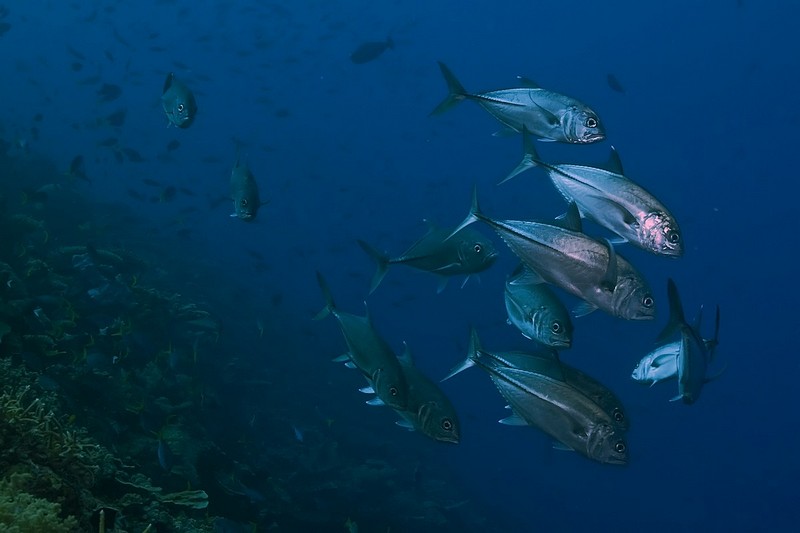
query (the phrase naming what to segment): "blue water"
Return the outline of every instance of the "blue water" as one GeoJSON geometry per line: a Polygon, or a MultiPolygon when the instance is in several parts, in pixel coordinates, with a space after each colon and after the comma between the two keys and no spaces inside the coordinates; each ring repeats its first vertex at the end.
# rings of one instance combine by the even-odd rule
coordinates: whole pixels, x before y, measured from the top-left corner
{"type": "MultiPolygon", "coordinates": [[[[49,158],[62,170],[81,153],[93,182],[71,185],[97,205],[122,205],[138,218],[108,228],[108,242],[138,243],[156,252],[159,267],[189,296],[211,302],[224,323],[224,346],[213,357],[242,361],[281,386],[250,389],[220,384],[227,405],[245,422],[255,412],[312,428],[334,418],[343,455],[391,461],[400,453],[447,472],[447,481],[496,527],[508,531],[701,531],[786,530],[792,526],[798,476],[795,334],[795,171],[798,56],[791,44],[799,12],[795,3],[716,0],[709,2],[503,2],[502,7],[458,2],[175,2],[8,2],[8,30],[0,39],[0,136],[25,155],[49,158]],[[576,454],[555,450],[538,430],[496,424],[508,414],[489,379],[474,369],[441,385],[460,413],[463,439],[455,447],[395,428],[390,412],[364,405],[360,379],[328,361],[345,350],[336,322],[310,320],[323,304],[314,271],[324,272],[341,309],[361,314],[365,298],[376,326],[398,352],[407,340],[421,369],[436,380],[465,356],[469,326],[476,326],[487,349],[525,349],[527,341],[506,323],[501,288],[516,259],[494,234],[501,257],[478,281],[455,279],[438,295],[434,276],[393,266],[378,291],[366,298],[374,265],[355,242],[359,238],[397,255],[424,233],[427,220],[454,226],[467,214],[473,184],[477,184],[484,212],[498,218],[549,218],[565,209],[543,172],[533,170],[499,187],[495,185],[522,157],[519,137],[492,136],[500,125],[470,101],[436,118],[427,115],[447,92],[435,61],[445,61],[469,91],[512,87],[518,74],[590,104],[606,124],[608,140],[592,146],[538,145],[544,159],[584,163],[603,161],[611,144],[619,150],[627,174],[669,206],[681,224],[688,250],[678,261],[655,257],[627,246],[618,250],[645,273],[662,305],[655,322],[625,322],[597,312],[576,321],[575,345],[563,358],[616,390],[631,417],[629,466],[598,465],[576,454]],[[637,360],[649,350],[667,318],[666,278],[675,278],[690,316],[702,304],[707,310],[719,303],[723,315],[717,363],[728,367],[693,406],[667,401],[676,394],[674,383],[645,388],[628,379],[637,360]],[[230,201],[213,208],[212,200],[228,195],[228,177],[236,156],[236,137],[268,203],[252,225],[230,218],[230,201]],[[184,131],[168,126],[158,100],[166,73],[173,72],[195,91],[199,109],[195,123],[184,131]],[[391,34],[396,45],[371,63],[353,65],[348,56],[361,42],[383,40],[391,34]],[[159,194],[141,183],[143,178],[191,190],[170,202],[138,201],[130,193],[159,194]],[[146,161],[117,163],[112,150],[96,144],[110,136],[142,154],[146,161]],[[97,125],[95,121],[119,109],[128,110],[123,128],[97,125]],[[96,92],[103,82],[121,86],[121,97],[100,103],[96,92]],[[181,144],[168,158],[158,157],[172,139],[181,144]],[[608,87],[608,73],[622,82],[624,94],[608,87]]],[[[236,439],[225,427],[237,417],[218,416],[209,431],[236,456],[236,439]]],[[[274,424],[283,439],[294,439],[290,424],[274,424]]],[[[279,437],[262,433],[256,441],[265,447],[279,437]]],[[[358,518],[357,501],[340,516],[358,518]]],[[[393,523],[392,506],[385,504],[386,524],[393,523]]],[[[69,211],[70,206],[49,203],[47,209],[69,211]]],[[[369,504],[380,507],[384,499],[374,494],[369,504]]]]}

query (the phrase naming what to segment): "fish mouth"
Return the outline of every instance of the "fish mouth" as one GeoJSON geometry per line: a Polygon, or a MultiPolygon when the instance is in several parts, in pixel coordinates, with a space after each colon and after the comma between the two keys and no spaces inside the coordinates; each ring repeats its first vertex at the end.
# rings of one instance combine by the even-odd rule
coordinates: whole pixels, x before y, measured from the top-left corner
{"type": "Polygon", "coordinates": [[[578,144],[585,144],[597,142],[604,140],[606,137],[605,133],[596,133],[592,134],[585,134],[582,138],[578,140],[578,144]]]}

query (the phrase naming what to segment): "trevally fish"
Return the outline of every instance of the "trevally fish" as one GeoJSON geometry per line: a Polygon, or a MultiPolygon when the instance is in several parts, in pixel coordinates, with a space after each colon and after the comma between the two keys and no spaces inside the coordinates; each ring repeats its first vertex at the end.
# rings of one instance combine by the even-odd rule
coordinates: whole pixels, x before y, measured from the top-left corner
{"type": "Polygon", "coordinates": [[[459,231],[475,221],[480,220],[491,226],[522,261],[545,281],[559,287],[584,300],[584,304],[572,312],[578,317],[599,308],[614,316],[630,320],[648,320],[655,317],[655,301],[644,277],[626,260],[617,254],[610,242],[602,243],[580,232],[580,221],[575,204],[570,204],[564,223],[566,227],[541,222],[510,220],[497,221],[486,216],[480,211],[475,188],[471,209],[467,217],[455,231],[459,231]]]}
{"type": "Polygon", "coordinates": [[[232,170],[230,180],[230,192],[234,207],[234,212],[230,216],[238,218],[246,222],[250,222],[254,220],[260,206],[267,202],[261,202],[257,184],[253,175],[247,164],[241,162],[238,156],[237,160],[232,170]]]}
{"type": "Polygon", "coordinates": [[[427,233],[400,256],[392,259],[362,240],[358,240],[359,244],[378,265],[371,283],[370,294],[377,288],[385,275],[389,266],[393,264],[403,264],[436,274],[441,277],[437,292],[442,292],[450,276],[466,274],[465,284],[470,275],[479,273],[487,269],[494,263],[498,253],[491,241],[477,231],[466,228],[453,232],[438,228],[432,227],[427,233]]]}
{"type": "Polygon", "coordinates": [[[166,78],[163,89],[161,99],[162,106],[170,123],[180,128],[188,128],[193,122],[196,116],[197,108],[195,97],[189,88],[182,82],[176,79],[174,73],[169,73],[166,78]]]}
{"type": "Polygon", "coordinates": [[[438,386],[414,365],[409,348],[406,344],[404,353],[400,358],[401,364],[408,387],[408,404],[406,410],[396,410],[404,420],[397,424],[418,431],[435,440],[445,442],[458,443],[460,438],[460,426],[456,411],[450,400],[438,386]]]}
{"type": "Polygon", "coordinates": [[[363,64],[374,60],[381,56],[386,50],[394,48],[394,42],[390,35],[385,41],[374,41],[362,43],[350,54],[351,61],[356,64],[363,64]]]}
{"type": "Polygon", "coordinates": [[[614,427],[612,418],[591,399],[563,380],[544,373],[530,371],[510,366],[489,356],[485,352],[471,350],[473,363],[487,372],[514,414],[499,422],[510,425],[528,425],[537,427],[563,445],[589,458],[602,463],[623,464],[627,463],[627,448],[622,431],[614,427]]]}
{"type": "Polygon", "coordinates": [[[504,298],[509,323],[515,326],[527,338],[555,348],[567,348],[571,347],[573,327],[568,310],[549,285],[536,274],[521,263],[507,280],[505,285],[504,298]]]}
{"type": "Polygon", "coordinates": [[[514,132],[522,132],[525,127],[534,135],[545,140],[582,144],[597,142],[605,139],[605,132],[596,113],[583,103],[573,98],[535,86],[530,80],[525,80],[528,87],[504,89],[475,94],[467,92],[449,68],[443,62],[437,62],[448,86],[449,94],[430,114],[441,114],[466,98],[475,101],[495,118],[514,132]]]}
{"type": "Polygon", "coordinates": [[[524,157],[522,161],[501,183],[505,182],[527,169],[539,166],[545,169],[554,185],[567,202],[575,201],[581,214],[613,232],[626,241],[655,254],[673,257],[682,256],[684,248],[682,235],[676,220],[669,210],[651,194],[624,175],[618,154],[612,146],[609,164],[610,170],[590,166],[569,164],[551,164],[541,161],[528,131],[523,130],[524,157]]]}
{"type": "Polygon", "coordinates": [[[621,401],[609,388],[587,374],[561,361],[558,356],[558,352],[550,348],[544,348],[531,352],[514,351],[506,352],[489,352],[483,349],[475,329],[471,328],[469,348],[467,358],[461,363],[452,369],[442,381],[446,380],[465,369],[475,365],[475,359],[482,356],[489,359],[498,364],[531,372],[540,373],[558,381],[563,381],[591,400],[607,414],[612,420],[612,426],[625,432],[628,428],[628,419],[621,401]]]}
{"type": "Polygon", "coordinates": [[[408,404],[408,387],[399,360],[386,342],[375,329],[368,313],[363,317],[342,312],[336,308],[331,292],[323,276],[318,271],[317,278],[326,301],[326,306],[314,319],[321,319],[331,314],[338,320],[348,348],[348,353],[334,361],[346,361],[354,366],[364,375],[380,402],[370,402],[374,404],[383,403],[397,410],[405,410],[408,404]]]}
{"type": "Polygon", "coordinates": [[[716,312],[715,336],[709,343],[703,339],[699,331],[699,319],[697,328],[693,327],[686,322],[681,301],[675,282],[670,278],[667,285],[670,310],[670,319],[658,338],[665,339],[678,333],[678,351],[675,357],[677,369],[678,385],[678,394],[671,401],[681,400],[687,404],[693,404],[699,397],[704,384],[712,379],[708,375],[708,366],[718,343],[719,321],[719,306],[716,312]]]}

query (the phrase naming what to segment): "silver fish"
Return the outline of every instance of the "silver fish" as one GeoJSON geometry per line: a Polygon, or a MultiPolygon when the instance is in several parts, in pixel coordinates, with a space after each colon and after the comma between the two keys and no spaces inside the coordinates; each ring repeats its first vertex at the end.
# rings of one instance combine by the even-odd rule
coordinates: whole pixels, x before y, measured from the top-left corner
{"type": "Polygon", "coordinates": [[[322,275],[318,271],[317,278],[326,301],[326,306],[314,319],[320,319],[332,314],[338,321],[348,347],[348,353],[334,361],[345,361],[356,367],[365,377],[380,401],[369,403],[378,404],[382,403],[398,410],[405,410],[408,404],[408,387],[399,360],[383,338],[377,333],[368,314],[363,317],[342,312],[336,308],[331,292],[322,275]]]}
{"type": "Polygon", "coordinates": [[[506,281],[504,295],[505,305],[510,323],[519,329],[523,336],[548,346],[559,348],[567,348],[571,347],[573,327],[568,310],[555,293],[539,276],[521,264],[506,281]]]}
{"type": "Polygon", "coordinates": [[[597,142],[605,139],[605,132],[596,113],[583,103],[573,98],[540,88],[529,80],[523,80],[528,87],[504,89],[475,94],[468,93],[447,66],[439,61],[439,66],[448,86],[449,94],[431,113],[431,115],[442,113],[461,101],[467,99],[473,100],[508,128],[516,132],[522,132],[524,128],[542,139],[567,143],[582,144],[597,142]]]}
{"type": "Polygon", "coordinates": [[[609,415],[588,397],[571,386],[557,375],[553,376],[549,371],[535,372],[513,367],[478,350],[470,350],[472,362],[487,372],[501,394],[508,403],[514,415],[499,422],[510,425],[530,425],[538,428],[568,448],[600,463],[623,464],[627,463],[627,448],[622,431],[615,428],[609,415]]]}
{"type": "Polygon", "coordinates": [[[540,222],[509,220],[498,221],[481,214],[475,190],[470,212],[457,231],[479,219],[493,228],[520,259],[547,282],[557,286],[584,300],[585,304],[573,314],[580,316],[599,308],[614,316],[631,320],[648,320],[655,317],[655,300],[643,276],[627,261],[616,253],[610,243],[598,241],[580,232],[580,223],[575,204],[571,204],[564,223],[573,229],[540,222]]]}
{"type": "Polygon", "coordinates": [[[443,442],[458,443],[460,438],[460,426],[456,410],[448,398],[438,386],[418,369],[413,363],[407,344],[404,353],[400,358],[402,367],[408,387],[408,405],[406,409],[398,412],[405,421],[398,424],[418,431],[435,440],[443,442]]]}
{"type": "Polygon", "coordinates": [[[257,214],[259,207],[263,204],[259,197],[258,187],[254,177],[248,166],[240,161],[237,156],[237,160],[232,170],[230,180],[230,192],[234,207],[234,212],[231,216],[236,217],[246,222],[250,222],[254,220],[257,214]]]}
{"type": "Polygon", "coordinates": [[[556,351],[548,348],[544,348],[531,352],[512,351],[508,352],[488,352],[482,348],[476,330],[472,327],[470,337],[470,343],[467,358],[459,365],[453,368],[450,373],[441,381],[446,380],[465,369],[475,365],[475,359],[482,356],[502,366],[506,366],[545,375],[552,379],[564,382],[591,400],[610,417],[612,425],[619,430],[625,431],[629,428],[628,419],[621,401],[609,388],[587,374],[565,363],[561,362],[556,351]]]}
{"type": "Polygon", "coordinates": [[[175,78],[174,73],[169,73],[165,81],[162,93],[161,100],[162,106],[170,123],[180,128],[188,128],[193,122],[196,116],[197,108],[195,97],[185,84],[175,78]]]}
{"type": "Polygon", "coordinates": [[[530,168],[538,166],[545,169],[554,185],[567,202],[575,201],[581,214],[613,232],[626,241],[655,254],[673,257],[682,256],[684,249],[682,234],[676,220],[669,210],[650,193],[623,175],[622,166],[617,153],[613,148],[609,162],[610,170],[588,166],[568,164],[551,164],[541,161],[529,133],[526,129],[523,133],[524,156],[522,161],[501,183],[506,181],[530,168]]]}
{"type": "Polygon", "coordinates": [[[442,292],[450,276],[466,275],[468,280],[470,275],[479,273],[487,269],[494,263],[498,253],[491,241],[478,232],[468,229],[462,229],[455,232],[438,228],[432,228],[399,257],[391,258],[377,250],[363,240],[358,240],[359,245],[378,264],[371,283],[370,294],[377,288],[385,275],[389,266],[393,264],[404,264],[417,269],[437,274],[440,278],[438,292],[442,292]]]}
{"type": "Polygon", "coordinates": [[[651,386],[661,381],[667,380],[676,377],[678,372],[677,363],[677,356],[680,350],[680,341],[674,341],[666,343],[660,345],[646,355],[638,362],[631,375],[632,379],[638,382],[645,383],[650,383],[651,386]]]}
{"type": "Polygon", "coordinates": [[[719,307],[717,307],[715,333],[714,338],[709,342],[704,340],[699,331],[699,319],[697,328],[693,327],[686,322],[681,300],[675,282],[670,278],[667,285],[670,310],[670,319],[659,337],[663,339],[678,333],[679,350],[676,357],[678,384],[678,394],[671,401],[681,400],[686,404],[691,404],[697,401],[700,395],[704,384],[712,379],[708,375],[708,368],[712,357],[718,343],[719,323],[719,307]]]}

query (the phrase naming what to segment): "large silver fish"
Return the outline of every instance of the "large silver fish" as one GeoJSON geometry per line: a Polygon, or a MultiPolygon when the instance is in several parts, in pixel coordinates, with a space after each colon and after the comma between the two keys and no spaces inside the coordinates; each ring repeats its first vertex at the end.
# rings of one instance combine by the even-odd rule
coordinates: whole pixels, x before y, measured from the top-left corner
{"type": "Polygon", "coordinates": [[[613,148],[609,162],[610,169],[570,164],[551,164],[541,161],[528,131],[523,130],[524,157],[522,161],[501,183],[505,182],[527,169],[539,166],[546,170],[553,184],[567,202],[575,201],[581,214],[613,232],[626,241],[655,254],[673,257],[682,256],[684,248],[682,235],[676,220],[669,210],[650,193],[623,175],[622,166],[617,153],[613,148]]]}
{"type": "Polygon", "coordinates": [[[478,220],[487,223],[500,235],[509,247],[526,265],[546,281],[584,300],[585,304],[573,312],[577,317],[599,308],[614,316],[631,320],[648,320],[655,317],[655,300],[643,276],[627,261],[616,253],[611,243],[598,241],[580,232],[580,221],[575,205],[571,204],[564,222],[571,229],[541,222],[509,220],[498,221],[481,214],[475,190],[470,213],[456,231],[478,220]]]}
{"type": "Polygon", "coordinates": [[[406,410],[408,403],[408,387],[403,370],[398,359],[386,342],[377,332],[368,314],[363,317],[342,312],[336,308],[331,292],[322,275],[318,271],[317,278],[326,301],[326,307],[314,318],[321,319],[331,314],[338,320],[349,351],[335,361],[345,361],[355,366],[364,376],[381,402],[369,402],[375,404],[383,403],[397,410],[406,410]]]}
{"type": "Polygon", "coordinates": [[[468,93],[447,66],[439,61],[439,66],[448,86],[449,94],[430,114],[441,114],[461,101],[467,99],[473,100],[508,128],[516,132],[522,132],[524,127],[537,137],[547,140],[578,144],[592,143],[605,139],[605,132],[596,113],[583,103],[573,98],[537,87],[527,79],[527,87],[498,90],[475,94],[468,93]]]}
{"type": "Polygon", "coordinates": [[[631,375],[632,379],[638,382],[653,385],[661,381],[671,379],[677,377],[677,358],[680,348],[680,341],[674,341],[661,344],[647,354],[638,362],[631,375]]]}
{"type": "Polygon", "coordinates": [[[230,216],[238,218],[246,222],[250,222],[254,220],[261,205],[263,205],[259,197],[258,187],[254,177],[248,166],[238,158],[232,170],[230,180],[230,192],[234,207],[234,212],[230,216]]]}
{"type": "Polygon", "coordinates": [[[188,128],[194,121],[197,111],[197,107],[195,97],[185,84],[175,78],[174,73],[169,73],[165,81],[162,93],[161,100],[162,106],[170,123],[180,128],[188,128]]]}
{"type": "Polygon", "coordinates": [[[504,297],[509,323],[517,327],[526,338],[554,348],[567,348],[571,347],[573,327],[569,312],[550,286],[521,263],[507,280],[505,286],[504,297]]]}
{"type": "Polygon", "coordinates": [[[712,342],[705,341],[700,334],[699,329],[691,326],[686,322],[681,300],[675,282],[670,278],[667,285],[670,310],[670,319],[658,338],[664,339],[677,334],[678,338],[679,348],[676,358],[678,383],[678,394],[671,401],[681,400],[686,404],[691,404],[697,401],[700,395],[704,384],[712,379],[708,375],[708,368],[715,349],[718,343],[719,321],[719,307],[717,307],[716,318],[715,335],[712,342]]]}
{"type": "Polygon", "coordinates": [[[522,352],[518,351],[504,352],[488,352],[482,348],[476,330],[472,327],[467,358],[452,370],[442,381],[446,380],[465,369],[475,365],[475,359],[482,357],[500,365],[542,374],[552,379],[564,382],[591,400],[609,416],[614,427],[625,432],[628,428],[628,419],[621,401],[609,388],[587,374],[565,363],[561,362],[556,351],[548,348],[543,348],[533,352],[522,352]]]}
{"type": "Polygon", "coordinates": [[[456,411],[450,400],[439,387],[416,367],[413,363],[407,344],[404,353],[400,358],[401,364],[408,387],[408,405],[406,409],[396,411],[403,417],[404,422],[398,424],[418,431],[435,440],[443,442],[458,443],[460,438],[460,425],[456,411]]]}
{"type": "Polygon", "coordinates": [[[438,291],[443,291],[449,278],[455,275],[466,275],[465,284],[470,275],[479,273],[487,269],[494,263],[498,253],[491,241],[477,231],[466,228],[453,232],[439,228],[432,228],[399,257],[391,258],[377,250],[363,240],[358,240],[359,244],[378,265],[371,283],[370,294],[376,289],[385,275],[389,266],[393,264],[404,264],[417,269],[433,273],[440,276],[438,291]]]}

